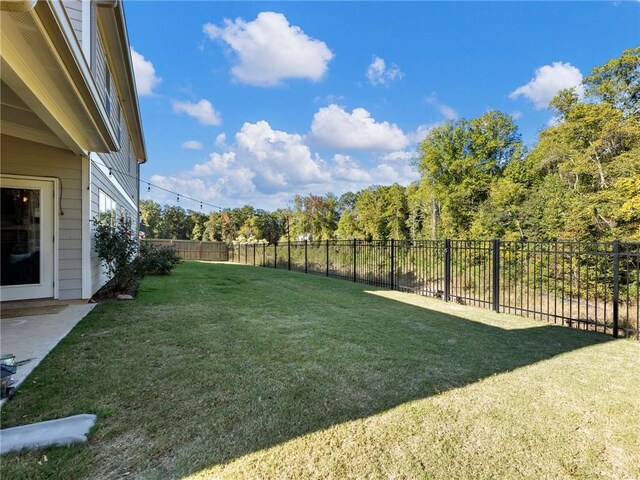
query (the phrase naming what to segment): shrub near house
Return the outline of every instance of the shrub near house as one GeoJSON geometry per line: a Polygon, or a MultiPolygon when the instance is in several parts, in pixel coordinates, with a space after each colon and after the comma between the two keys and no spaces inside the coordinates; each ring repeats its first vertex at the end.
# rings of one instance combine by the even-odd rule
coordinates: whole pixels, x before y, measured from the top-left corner
{"type": "Polygon", "coordinates": [[[103,289],[102,294],[108,297],[117,295],[119,293],[130,293],[135,292],[140,276],[147,274],[165,275],[170,273],[174,266],[179,263],[180,259],[173,247],[163,247],[157,248],[146,244],[140,245],[137,237],[132,228],[131,221],[121,216],[115,225],[110,217],[94,218],[95,234],[95,250],[111,280],[103,289]]]}
{"type": "Polygon", "coordinates": [[[140,243],[139,255],[135,262],[137,271],[141,274],[145,274],[166,275],[171,273],[171,271],[181,260],[176,251],[175,247],[171,246],[164,246],[158,247],[145,243],[140,243]]]}
{"type": "Polygon", "coordinates": [[[111,280],[102,290],[114,294],[121,293],[129,293],[137,283],[137,275],[132,261],[138,253],[138,241],[131,228],[131,221],[121,216],[115,223],[111,217],[93,218],[95,230],[95,250],[102,264],[111,280]]]}

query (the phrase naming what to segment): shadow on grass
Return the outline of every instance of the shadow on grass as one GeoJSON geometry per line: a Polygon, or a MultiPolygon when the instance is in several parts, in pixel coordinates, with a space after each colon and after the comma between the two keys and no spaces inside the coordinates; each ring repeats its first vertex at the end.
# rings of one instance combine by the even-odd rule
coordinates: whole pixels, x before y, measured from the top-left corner
{"type": "Polygon", "coordinates": [[[185,263],[170,277],[146,278],[136,302],[103,304],[75,329],[36,372],[36,384],[29,385],[3,413],[5,424],[27,423],[36,417],[53,418],[81,412],[97,412],[100,420],[88,446],[49,450],[49,469],[33,470],[34,453],[8,456],[3,467],[10,473],[70,478],[133,474],[166,478],[187,475],[340,423],[369,416],[393,407],[579,349],[614,340],[604,335],[545,325],[522,319],[530,328],[514,328],[513,319],[477,309],[467,309],[468,314],[508,329],[368,294],[372,287],[327,278],[228,264],[185,263]]]}

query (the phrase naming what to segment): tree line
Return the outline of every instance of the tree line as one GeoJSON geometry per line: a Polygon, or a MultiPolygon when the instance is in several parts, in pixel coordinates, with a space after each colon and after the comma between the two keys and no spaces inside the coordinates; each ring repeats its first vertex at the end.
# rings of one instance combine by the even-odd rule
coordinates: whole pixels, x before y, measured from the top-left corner
{"type": "Polygon", "coordinates": [[[249,206],[205,214],[171,206],[162,207],[153,201],[142,201],[140,207],[147,237],[223,241],[264,241],[272,243],[282,240],[367,239],[501,238],[507,240],[562,240],[607,241],[615,239],[640,242],[640,47],[636,47],[592,71],[583,81],[582,89],[561,90],[549,104],[554,113],[554,123],[540,132],[537,143],[530,148],[526,147],[512,117],[501,111],[489,111],[476,118],[449,121],[433,128],[419,145],[416,163],[421,179],[409,185],[372,186],[357,192],[347,192],[339,197],[333,194],[294,196],[288,208],[270,212],[249,206]]]}

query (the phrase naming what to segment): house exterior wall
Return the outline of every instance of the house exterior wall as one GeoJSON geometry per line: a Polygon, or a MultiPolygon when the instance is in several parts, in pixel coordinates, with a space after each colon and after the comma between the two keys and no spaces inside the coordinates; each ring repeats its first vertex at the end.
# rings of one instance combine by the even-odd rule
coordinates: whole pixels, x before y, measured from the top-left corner
{"type": "MultiPolygon", "coordinates": [[[[89,214],[91,219],[99,217],[100,211],[100,207],[99,200],[101,191],[116,203],[116,212],[118,216],[126,215],[131,219],[133,227],[136,228],[138,215],[137,200],[130,198],[122,186],[114,182],[113,178],[110,177],[106,168],[102,166],[102,155],[91,154],[90,179],[91,177],[90,192],[90,212],[89,214]]],[[[95,244],[92,228],[90,253],[91,279],[91,293],[95,293],[99,288],[105,284],[108,279],[101,264],[100,260],[95,252],[95,244]]]]}
{"type": "Polygon", "coordinates": [[[81,45],[83,44],[83,2],[80,0],[61,0],[66,12],[71,22],[72,26],[77,38],[81,45]]]}
{"type": "Polygon", "coordinates": [[[100,153],[99,155],[103,163],[108,167],[112,167],[112,175],[124,188],[131,199],[137,201],[138,190],[137,167],[137,161],[133,152],[128,128],[119,96],[111,75],[102,41],[98,35],[97,39],[95,79],[102,99],[105,105],[109,104],[108,110],[111,122],[116,133],[120,144],[120,150],[106,154],[100,153]]]}
{"type": "Polygon", "coordinates": [[[58,257],[58,294],[60,299],[76,299],[82,297],[82,169],[81,158],[70,151],[28,141],[5,135],[1,135],[0,155],[2,159],[2,173],[7,174],[56,178],[61,192],[59,208],[58,229],[54,246],[58,257]]]}
{"type": "MultiPolygon", "coordinates": [[[[139,191],[138,186],[139,165],[131,138],[138,143],[142,137],[138,129],[139,113],[131,113],[132,104],[137,109],[137,100],[130,97],[136,93],[129,73],[123,75],[122,60],[122,52],[105,49],[105,44],[117,49],[112,30],[106,30],[102,38],[101,28],[112,28],[111,20],[98,24],[97,5],[93,2],[77,0],[61,0],[55,8],[62,6],[70,24],[63,31],[71,43],[78,42],[90,68],[86,72],[93,77],[89,82],[95,81],[95,87],[107,113],[116,138],[108,131],[110,142],[105,147],[114,150],[108,153],[88,152],[85,144],[50,143],[63,149],[2,134],[1,174],[56,178],[60,189],[59,210],[65,214],[58,215],[55,245],[57,269],[54,273],[58,299],[89,298],[108,280],[94,250],[92,219],[100,215],[100,193],[107,195],[116,205],[118,215],[127,215],[132,221],[133,226],[137,228],[139,191]],[[126,77],[113,79],[113,70],[126,77]],[[127,98],[125,110],[120,98],[127,98]],[[82,146],[74,150],[77,144],[82,146]],[[117,91],[122,88],[122,95],[117,91]]],[[[49,133],[62,139],[68,131],[49,133]]],[[[114,10],[105,10],[101,12],[119,12],[121,5],[116,5],[114,10]]],[[[41,137],[23,136],[39,142],[41,137]]],[[[39,66],[43,59],[39,58],[33,63],[39,66]]],[[[137,146],[144,157],[144,147],[137,146]]],[[[61,112],[59,119],[68,118],[61,112]]]]}
{"type": "MultiPolygon", "coordinates": [[[[95,64],[94,75],[101,98],[107,108],[111,122],[116,132],[120,147],[118,151],[107,153],[91,153],[90,158],[90,218],[97,218],[100,213],[99,199],[101,191],[116,202],[118,215],[126,215],[131,219],[133,227],[137,228],[138,216],[138,163],[133,151],[129,131],[118,92],[113,80],[101,36],[97,35],[96,41],[95,64]]],[[[94,249],[94,243],[92,234],[91,245],[91,292],[95,293],[108,279],[94,249]]]]}

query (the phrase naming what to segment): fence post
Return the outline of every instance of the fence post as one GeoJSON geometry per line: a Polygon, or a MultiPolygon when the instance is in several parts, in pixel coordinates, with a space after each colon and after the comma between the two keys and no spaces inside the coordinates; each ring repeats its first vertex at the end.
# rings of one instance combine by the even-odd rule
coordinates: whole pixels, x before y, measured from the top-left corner
{"type": "Polygon", "coordinates": [[[391,250],[390,254],[391,254],[390,275],[390,280],[391,288],[393,291],[394,287],[394,258],[395,242],[393,238],[391,240],[391,250]]]}
{"type": "Polygon", "coordinates": [[[307,273],[307,250],[308,242],[305,238],[304,249],[304,272],[307,273]]]}
{"type": "Polygon", "coordinates": [[[253,249],[253,266],[256,266],[256,245],[255,243],[252,245],[253,249]]]}
{"type": "Polygon", "coordinates": [[[444,301],[450,301],[451,285],[451,239],[444,239],[444,276],[445,274],[444,283],[444,301]]]}
{"type": "Polygon", "coordinates": [[[204,242],[200,241],[199,246],[199,260],[203,261],[203,243],[204,242]]]}
{"type": "Polygon", "coordinates": [[[500,276],[500,239],[493,239],[492,242],[493,255],[492,282],[492,305],[495,312],[500,312],[500,298],[499,294],[500,284],[499,280],[500,276]]]}
{"type": "Polygon", "coordinates": [[[356,282],[357,279],[356,274],[356,243],[357,241],[354,237],[353,242],[353,282],[356,282]]]}
{"type": "Polygon", "coordinates": [[[329,241],[327,238],[326,243],[326,276],[329,276],[329,241]]]}
{"type": "Polygon", "coordinates": [[[245,259],[244,264],[247,265],[248,263],[248,244],[245,243],[245,259]]]}
{"type": "Polygon", "coordinates": [[[291,268],[291,249],[290,240],[287,240],[287,244],[288,260],[288,269],[290,272],[291,268]]]}
{"type": "Polygon", "coordinates": [[[619,268],[620,246],[620,240],[613,240],[613,299],[612,297],[613,304],[613,337],[618,339],[619,333],[619,268]]]}
{"type": "Polygon", "coordinates": [[[266,267],[266,243],[263,243],[263,257],[262,266],[265,267],[266,267]]]}
{"type": "Polygon", "coordinates": [[[274,243],[274,269],[277,269],[277,243],[274,243]]]}

